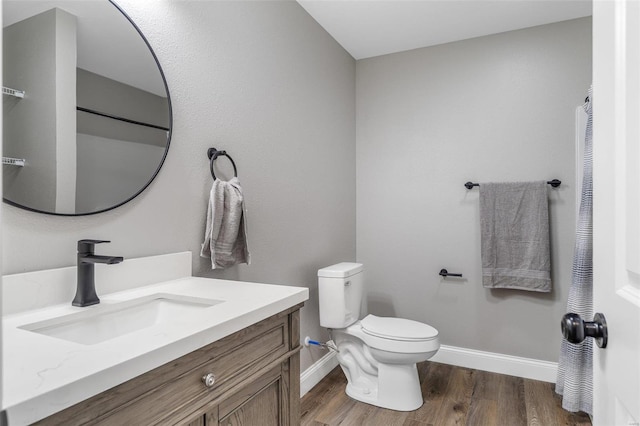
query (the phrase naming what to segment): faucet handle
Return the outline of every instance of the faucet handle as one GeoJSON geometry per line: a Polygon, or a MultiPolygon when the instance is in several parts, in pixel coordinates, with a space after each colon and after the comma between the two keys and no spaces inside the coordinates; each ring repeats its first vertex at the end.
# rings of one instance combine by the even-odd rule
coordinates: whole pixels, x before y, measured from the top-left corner
{"type": "Polygon", "coordinates": [[[95,244],[106,243],[111,243],[109,242],[111,241],[107,240],[82,239],[84,240],[79,240],[77,244],[77,248],[79,253],[93,253],[94,251],[94,246],[95,244]]]}

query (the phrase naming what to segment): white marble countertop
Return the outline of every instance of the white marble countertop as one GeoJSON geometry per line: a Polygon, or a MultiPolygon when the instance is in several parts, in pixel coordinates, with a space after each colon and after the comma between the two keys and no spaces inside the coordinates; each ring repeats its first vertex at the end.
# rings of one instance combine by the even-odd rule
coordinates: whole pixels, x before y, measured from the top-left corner
{"type": "Polygon", "coordinates": [[[107,294],[100,294],[101,304],[83,308],[74,307],[67,303],[11,314],[3,317],[3,407],[7,412],[10,425],[28,424],[43,418],[135,377],[308,299],[308,288],[189,277],[107,294]],[[120,302],[152,295],[157,293],[222,300],[220,304],[181,316],[170,323],[160,324],[91,345],[76,343],[22,329],[24,325],[78,312],[106,309],[120,302]]]}

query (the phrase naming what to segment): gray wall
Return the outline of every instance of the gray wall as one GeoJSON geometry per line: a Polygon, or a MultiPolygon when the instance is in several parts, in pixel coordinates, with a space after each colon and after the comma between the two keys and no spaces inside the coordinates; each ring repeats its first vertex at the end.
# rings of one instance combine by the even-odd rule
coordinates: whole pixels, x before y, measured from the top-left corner
{"type": "MultiPolygon", "coordinates": [[[[294,2],[218,2],[170,1],[146,4],[132,0],[120,0],[120,4],[140,26],[158,55],[168,79],[174,110],[174,135],[166,162],[153,184],[135,201],[105,214],[75,218],[38,215],[3,205],[3,274],[74,265],[76,239],[101,238],[113,240],[99,252],[133,257],[192,250],[194,275],[310,287],[312,297],[302,312],[302,334],[322,339],[327,335],[318,325],[316,270],[333,262],[356,260],[356,229],[359,261],[365,262],[369,312],[398,315],[427,322],[438,328],[445,344],[556,361],[559,344],[558,321],[563,312],[569,283],[574,229],[574,108],[581,103],[590,81],[590,20],[584,19],[360,61],[356,62],[294,2]],[[467,181],[548,179],[555,177],[564,180],[559,190],[550,192],[555,290],[549,295],[484,290],[480,283],[478,194],[461,186],[467,181]],[[228,150],[236,162],[247,200],[249,239],[253,265],[212,272],[205,259],[198,258],[211,179],[205,151],[210,146],[228,150]],[[443,267],[466,274],[464,281],[442,281],[436,273],[443,267]]],[[[306,349],[302,353],[303,370],[324,353],[306,349]]],[[[229,176],[230,165],[220,158],[218,174],[229,176]]]]}
{"type": "Polygon", "coordinates": [[[74,74],[77,66],[77,54],[76,49],[77,43],[76,16],[56,8],[56,28],[55,77],[57,86],[55,111],[57,124],[56,129],[56,204],[55,211],[62,213],[75,211],[76,191],[76,110],[76,78],[74,74]]]}
{"type": "MultiPolygon", "coordinates": [[[[77,105],[100,112],[159,126],[168,127],[170,122],[168,102],[166,98],[88,71],[77,67],[77,105]]],[[[167,138],[166,131],[119,121],[79,111],[77,132],[119,140],[125,140],[165,147],[167,138]]],[[[149,80],[161,80],[160,72],[149,76],[149,80]]]]}
{"type": "MultiPolygon", "coordinates": [[[[76,212],[88,212],[101,210],[123,202],[135,194],[146,184],[156,171],[163,157],[167,143],[168,131],[133,124],[89,113],[77,111],[77,161],[76,212]]],[[[164,127],[169,127],[169,108],[167,98],[130,86],[106,77],[78,68],[77,73],[77,102],[78,106],[129,119],[164,127]]],[[[161,79],[161,73],[157,72],[148,79],[161,79]]]]}
{"type": "Polygon", "coordinates": [[[559,321],[565,310],[570,281],[575,224],[575,108],[582,103],[591,81],[591,19],[586,18],[357,61],[357,260],[365,264],[368,311],[372,313],[401,316],[426,322],[439,329],[442,344],[557,362],[560,340],[559,321]],[[467,191],[464,182],[547,180],[554,178],[562,179],[562,187],[549,191],[552,243],[553,293],[545,294],[513,290],[490,290],[482,288],[481,279],[478,190],[467,191]],[[437,272],[442,268],[465,274],[463,280],[441,279],[437,272]]]}
{"type": "Polygon", "coordinates": [[[75,73],[64,73],[65,69],[75,69],[75,49],[75,17],[58,9],[53,9],[4,28],[3,65],[4,78],[3,85],[26,92],[25,98],[21,99],[3,95],[4,122],[3,141],[4,156],[26,158],[26,167],[3,167],[4,196],[21,204],[49,211],[56,211],[58,192],[61,209],[74,202],[75,189],[75,73]],[[57,186],[68,182],[74,183],[70,190],[57,190],[57,186]],[[61,108],[56,115],[56,106],[61,108]]]}
{"type": "Polygon", "coordinates": [[[165,152],[165,148],[154,145],[105,138],[93,135],[77,133],[77,152],[78,158],[76,212],[83,212],[96,211],[109,208],[126,200],[137,193],[149,180],[158,167],[165,152]]]}
{"type": "MultiPolygon", "coordinates": [[[[165,165],[149,188],[132,202],[113,211],[93,216],[74,218],[39,215],[3,205],[3,247],[3,270],[4,274],[74,265],[77,239],[98,238],[111,239],[113,243],[99,248],[99,253],[135,257],[190,250],[194,253],[193,268],[194,275],[310,287],[311,299],[302,311],[302,336],[327,337],[318,325],[316,269],[342,260],[355,260],[355,62],[296,2],[221,2],[173,1],[146,3],[133,0],[122,0],[118,2],[141,28],[154,48],[166,74],[172,98],[174,118],[173,138],[165,165]],[[229,151],[236,162],[246,198],[248,213],[248,241],[254,263],[215,273],[198,255],[203,237],[206,204],[212,180],[205,151],[212,146],[229,151]]],[[[305,349],[302,355],[303,370],[324,353],[305,349]]],[[[219,160],[219,174],[229,176],[229,167],[224,158],[219,160]]]]}

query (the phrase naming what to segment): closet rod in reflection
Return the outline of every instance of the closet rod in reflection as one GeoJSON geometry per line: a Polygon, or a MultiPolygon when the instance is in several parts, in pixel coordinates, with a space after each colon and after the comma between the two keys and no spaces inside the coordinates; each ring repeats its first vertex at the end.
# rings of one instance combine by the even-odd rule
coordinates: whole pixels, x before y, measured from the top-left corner
{"type": "MultiPolygon", "coordinates": [[[[554,179],[550,181],[545,182],[555,188],[560,186],[561,185],[561,181],[557,179],[554,179]]],[[[469,190],[476,186],[480,186],[480,184],[479,183],[467,182],[463,185],[469,190]]]]}
{"type": "Polygon", "coordinates": [[[142,122],[105,113],[78,106],[76,107],[78,111],[84,112],[96,115],[129,123],[142,126],[153,128],[166,131],[169,131],[169,128],[152,124],[142,122]]]}

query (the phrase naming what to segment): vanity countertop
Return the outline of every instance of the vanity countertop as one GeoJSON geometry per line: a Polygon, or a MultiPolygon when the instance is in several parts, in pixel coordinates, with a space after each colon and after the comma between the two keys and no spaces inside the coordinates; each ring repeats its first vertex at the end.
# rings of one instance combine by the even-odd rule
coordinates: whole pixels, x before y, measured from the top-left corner
{"type": "Polygon", "coordinates": [[[308,288],[191,277],[185,277],[142,287],[101,295],[101,304],[83,308],[74,307],[67,303],[3,316],[3,405],[8,414],[10,424],[24,424],[31,423],[59,411],[240,330],[308,299],[308,288]],[[82,344],[25,330],[19,327],[74,313],[100,308],[126,301],[159,294],[221,300],[224,302],[203,310],[182,315],[168,323],[157,325],[94,344],[82,344]]]}

